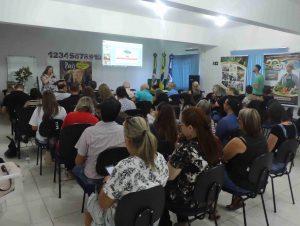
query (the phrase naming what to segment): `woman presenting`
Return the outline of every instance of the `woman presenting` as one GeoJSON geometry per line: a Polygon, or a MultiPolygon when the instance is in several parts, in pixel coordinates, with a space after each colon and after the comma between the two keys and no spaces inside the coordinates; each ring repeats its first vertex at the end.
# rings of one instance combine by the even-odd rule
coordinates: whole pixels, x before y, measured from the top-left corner
{"type": "Polygon", "coordinates": [[[41,91],[43,92],[47,90],[53,91],[52,92],[56,90],[56,86],[55,83],[57,80],[53,72],[53,67],[51,66],[47,66],[42,75],[41,74],[42,87],[41,91]]]}

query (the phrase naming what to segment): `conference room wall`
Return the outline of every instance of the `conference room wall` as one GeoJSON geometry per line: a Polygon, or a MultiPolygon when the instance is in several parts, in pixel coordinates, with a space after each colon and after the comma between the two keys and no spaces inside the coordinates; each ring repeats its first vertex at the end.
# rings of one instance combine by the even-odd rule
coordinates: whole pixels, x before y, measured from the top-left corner
{"type": "Polygon", "coordinates": [[[201,78],[201,87],[207,92],[205,93],[211,92],[213,85],[221,82],[221,69],[220,58],[223,56],[230,56],[231,50],[240,50],[263,49],[277,48],[284,47],[288,47],[290,52],[300,52],[300,35],[296,35],[260,27],[252,26],[248,25],[235,28],[225,29],[219,30],[215,29],[215,36],[217,36],[219,40],[219,46],[202,51],[200,59],[201,71],[203,75],[201,78]],[[220,63],[217,66],[212,63],[216,61],[220,63]]]}
{"type": "Polygon", "coordinates": [[[168,54],[172,53],[177,54],[187,54],[184,50],[189,44],[184,43],[161,41],[157,40],[119,36],[86,32],[45,28],[22,26],[17,25],[1,24],[0,27],[0,90],[5,89],[7,80],[7,65],[6,58],[8,55],[13,56],[33,56],[37,58],[37,70],[40,75],[48,64],[53,65],[55,74],[59,75],[59,59],[50,59],[47,53],[51,51],[62,52],[89,53],[98,54],[102,54],[102,40],[110,40],[137,43],[143,44],[143,67],[128,67],[102,66],[102,61],[93,61],[93,78],[98,84],[105,82],[113,89],[122,84],[125,80],[130,82],[133,88],[138,89],[141,84],[147,81],[147,78],[151,78],[153,66],[153,54],[155,51],[159,55],[158,59],[157,76],[159,77],[161,61],[161,54],[164,50],[168,54]]]}

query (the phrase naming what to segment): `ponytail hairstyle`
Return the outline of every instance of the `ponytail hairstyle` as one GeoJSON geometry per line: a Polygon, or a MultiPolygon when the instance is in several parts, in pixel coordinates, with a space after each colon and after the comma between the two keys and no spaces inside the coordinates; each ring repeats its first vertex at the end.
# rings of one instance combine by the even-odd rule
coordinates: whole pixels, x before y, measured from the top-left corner
{"type": "Polygon", "coordinates": [[[127,137],[132,146],[136,148],[137,152],[136,151],[135,155],[142,159],[145,163],[147,167],[154,168],[155,164],[154,163],[157,151],[157,141],[154,135],[151,133],[147,123],[144,118],[140,117],[129,117],[125,120],[124,127],[124,133],[125,137],[127,137]]]}

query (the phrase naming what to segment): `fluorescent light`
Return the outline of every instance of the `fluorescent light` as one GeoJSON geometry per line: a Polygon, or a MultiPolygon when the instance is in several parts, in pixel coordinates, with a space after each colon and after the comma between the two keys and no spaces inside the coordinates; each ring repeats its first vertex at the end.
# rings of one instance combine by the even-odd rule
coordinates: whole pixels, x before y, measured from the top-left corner
{"type": "Polygon", "coordinates": [[[228,19],[226,17],[222,16],[216,16],[214,19],[215,25],[219,26],[220,27],[224,26],[228,21],[228,19]]]}
{"type": "Polygon", "coordinates": [[[143,3],[152,9],[155,13],[156,14],[161,18],[163,18],[168,9],[168,7],[163,3],[159,0],[143,0],[143,3]]]}

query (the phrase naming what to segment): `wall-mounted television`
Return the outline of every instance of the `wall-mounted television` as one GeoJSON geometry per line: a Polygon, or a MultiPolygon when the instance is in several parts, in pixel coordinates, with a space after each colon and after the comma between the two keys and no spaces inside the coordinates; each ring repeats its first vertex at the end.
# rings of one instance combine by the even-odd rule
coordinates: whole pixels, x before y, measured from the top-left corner
{"type": "Polygon", "coordinates": [[[103,40],[102,53],[102,61],[103,65],[116,66],[135,66],[142,67],[143,57],[143,45],[141,44],[132,43],[120,42],[113,41],[103,40]]]}

